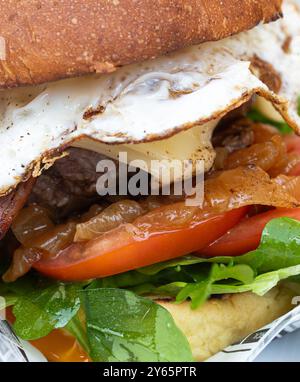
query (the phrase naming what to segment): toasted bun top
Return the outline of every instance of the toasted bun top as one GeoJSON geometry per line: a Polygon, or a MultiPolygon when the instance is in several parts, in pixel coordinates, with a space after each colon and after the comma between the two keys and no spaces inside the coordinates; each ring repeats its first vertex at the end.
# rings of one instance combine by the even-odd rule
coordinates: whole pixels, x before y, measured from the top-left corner
{"type": "Polygon", "coordinates": [[[119,66],[149,59],[186,46],[207,41],[217,40],[253,27],[260,22],[269,22],[281,16],[281,0],[85,0],[8,0],[0,2],[0,88],[39,83],[96,72],[100,73],[112,71],[119,66]]]}

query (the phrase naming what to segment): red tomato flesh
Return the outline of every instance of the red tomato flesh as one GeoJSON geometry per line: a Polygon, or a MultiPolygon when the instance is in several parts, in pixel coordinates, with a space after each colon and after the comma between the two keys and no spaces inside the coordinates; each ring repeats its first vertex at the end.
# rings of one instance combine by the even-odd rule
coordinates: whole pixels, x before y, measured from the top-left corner
{"type": "Polygon", "coordinates": [[[268,222],[275,218],[286,217],[292,218],[300,221],[300,208],[295,208],[293,209],[276,209],[244,219],[230,230],[223,236],[203,249],[198,252],[202,255],[211,257],[222,256],[237,256],[242,255],[250,251],[254,250],[259,246],[263,230],[268,222]]]}
{"type": "MultiPolygon", "coordinates": [[[[223,235],[240,221],[248,211],[247,206],[218,215],[203,215],[201,219],[191,222],[187,225],[172,229],[161,226],[159,231],[144,235],[136,235],[131,226],[123,225],[112,231],[88,242],[72,244],[54,257],[43,259],[35,264],[34,268],[46,276],[65,281],[77,281],[110,276],[186,255],[205,247],[223,235]]],[[[146,216],[140,218],[138,227],[146,228],[150,218],[146,216]]],[[[152,215],[151,220],[166,215],[165,209],[160,209],[152,215]]]]}

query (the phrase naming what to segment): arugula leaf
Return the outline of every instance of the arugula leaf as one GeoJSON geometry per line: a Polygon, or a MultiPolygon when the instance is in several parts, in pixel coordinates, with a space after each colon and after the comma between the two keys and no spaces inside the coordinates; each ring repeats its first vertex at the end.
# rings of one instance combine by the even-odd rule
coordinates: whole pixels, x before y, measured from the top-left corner
{"type": "Polygon", "coordinates": [[[226,266],[223,264],[213,264],[211,268],[210,276],[207,280],[194,284],[187,284],[178,294],[176,298],[176,302],[180,303],[184,301],[188,298],[192,299],[191,300],[191,308],[194,309],[198,308],[201,305],[210,297],[213,292],[213,284],[218,281],[222,280],[222,281],[230,279],[240,282],[244,284],[251,283],[254,281],[254,271],[248,265],[244,265],[226,266]]]}
{"type": "MultiPolygon", "coordinates": [[[[144,268],[141,271],[144,276],[144,280],[139,278],[143,282],[140,284],[123,285],[124,288],[129,289],[140,295],[147,295],[152,294],[160,296],[165,296],[176,297],[177,302],[181,302],[191,297],[192,302],[191,307],[196,308],[206,301],[212,293],[211,290],[212,286],[215,282],[228,280],[232,283],[237,284],[246,284],[251,283],[254,279],[255,274],[250,266],[242,264],[235,265],[230,263],[226,265],[222,264],[208,264],[209,259],[203,259],[195,257],[187,257],[144,268]]],[[[111,285],[120,285],[117,280],[118,276],[114,276],[114,280],[111,285]]],[[[90,286],[99,287],[99,282],[96,281],[90,286]]],[[[133,279],[132,273],[128,280],[133,279]]],[[[140,270],[134,272],[138,274],[140,270]]]]}
{"type": "Polygon", "coordinates": [[[149,286],[148,292],[145,284],[143,292],[147,293],[167,295],[176,297],[176,303],[181,303],[187,299],[191,299],[191,308],[195,309],[202,305],[211,295],[231,294],[235,293],[252,292],[258,295],[263,296],[281,281],[300,274],[300,265],[297,266],[281,269],[271,272],[265,273],[256,277],[250,284],[235,284],[234,282],[225,284],[213,283],[208,280],[206,282],[196,283],[173,283],[157,288],[149,286]]]}
{"type": "Polygon", "coordinates": [[[147,282],[151,280],[151,277],[144,275],[137,271],[131,271],[113,276],[112,276],[101,279],[97,279],[92,281],[88,288],[92,289],[103,288],[116,288],[133,287],[147,282]]]}
{"type": "MultiPolygon", "coordinates": [[[[259,111],[256,109],[252,109],[252,110],[248,112],[247,117],[253,121],[254,122],[258,122],[271,125],[277,128],[281,134],[285,135],[290,134],[293,132],[292,128],[286,123],[285,122],[281,122],[275,121],[265,116],[259,111]]],[[[299,108],[299,113],[300,111],[300,106],[299,108]]]]}
{"type": "Polygon", "coordinates": [[[257,276],[252,284],[236,286],[215,284],[212,288],[212,293],[215,294],[233,293],[252,292],[258,295],[263,296],[274,287],[281,281],[292,277],[300,274],[300,265],[297,266],[281,269],[271,272],[265,273],[261,275],[257,276]]]}
{"type": "Polygon", "coordinates": [[[31,277],[31,275],[27,275],[26,277],[23,277],[19,279],[12,283],[5,283],[2,281],[0,281],[0,295],[2,296],[6,296],[11,295],[9,296],[15,297],[33,292],[35,290],[35,286],[37,286],[38,282],[35,278],[31,277]]]}
{"type": "Polygon", "coordinates": [[[183,288],[188,284],[185,282],[181,282],[177,281],[179,282],[172,282],[168,284],[157,286],[155,284],[149,283],[140,285],[130,289],[131,290],[135,293],[142,296],[147,295],[153,295],[161,297],[171,297],[176,298],[176,297],[181,290],[183,288]]]}
{"type": "Polygon", "coordinates": [[[36,290],[28,294],[19,295],[13,309],[13,313],[16,318],[14,325],[15,333],[25,340],[34,340],[45,336],[50,333],[53,329],[65,327],[68,323],[76,314],[80,307],[79,286],[75,284],[66,285],[61,283],[57,283],[49,287],[41,290],[36,290]]]}
{"type": "Polygon", "coordinates": [[[242,256],[236,257],[218,257],[212,258],[186,257],[169,261],[138,270],[144,275],[148,277],[147,282],[132,289],[138,294],[155,294],[176,297],[177,302],[181,302],[187,299],[191,299],[192,308],[197,308],[208,299],[211,294],[238,293],[249,291],[262,295],[278,284],[282,280],[300,274],[300,222],[289,218],[279,218],[268,223],[264,229],[260,245],[258,249],[242,256]],[[158,284],[157,280],[160,280],[161,274],[171,274],[177,272],[178,282],[174,281],[174,278],[164,285],[158,284]],[[190,283],[179,276],[183,273],[189,274],[194,281],[190,283]],[[203,266],[209,266],[210,273],[204,278],[203,266]]]}
{"type": "Polygon", "coordinates": [[[248,264],[259,274],[300,264],[300,222],[289,218],[279,218],[268,223],[265,228],[262,236],[261,243],[257,250],[251,252],[245,255],[231,259],[237,264],[248,264]]]}
{"type": "Polygon", "coordinates": [[[194,309],[198,308],[200,306],[206,302],[209,298],[212,292],[212,282],[209,280],[205,281],[203,281],[199,283],[190,284],[186,284],[178,294],[176,298],[176,303],[181,303],[188,299],[191,299],[191,308],[194,309]]]}
{"type": "Polygon", "coordinates": [[[26,277],[21,278],[12,283],[5,283],[2,281],[0,281],[0,297],[4,298],[2,299],[3,307],[1,304],[0,310],[11,306],[15,305],[19,297],[24,295],[29,294],[35,290],[35,289],[39,289],[38,281],[30,275],[26,275],[26,277]]]}
{"type": "Polygon", "coordinates": [[[255,282],[251,286],[251,291],[256,294],[262,296],[274,287],[281,281],[292,277],[300,274],[300,264],[295,266],[281,269],[263,274],[256,277],[255,282]]]}
{"type": "Polygon", "coordinates": [[[163,308],[149,299],[140,297],[129,291],[118,289],[86,289],[82,294],[84,309],[86,313],[87,333],[91,352],[91,356],[94,361],[142,361],[146,362],[153,361],[192,361],[192,354],[187,340],[180,330],[176,326],[171,315],[163,308]]]}
{"type": "Polygon", "coordinates": [[[77,315],[74,316],[65,327],[66,330],[76,338],[79,343],[86,352],[88,355],[90,352],[85,326],[83,321],[81,318],[84,314],[83,312],[79,311],[78,311],[77,315]]]}
{"type": "MultiPolygon", "coordinates": [[[[142,273],[142,274],[151,276],[156,274],[162,271],[163,270],[170,268],[174,268],[176,267],[178,271],[180,271],[182,266],[185,266],[199,264],[199,257],[187,256],[185,256],[185,257],[173,259],[165,262],[163,262],[139,269],[138,272],[142,273]]],[[[200,262],[204,262],[201,259],[200,262]]]]}
{"type": "MultiPolygon", "coordinates": [[[[195,273],[192,268],[186,273],[186,269],[176,265],[174,266],[165,266],[163,262],[161,272],[158,263],[157,265],[159,271],[148,275],[146,269],[141,271],[140,269],[112,276],[102,279],[93,280],[88,288],[92,289],[103,288],[126,288],[134,291],[139,290],[146,284],[155,284],[155,286],[163,285],[172,281],[176,282],[178,281],[191,282],[195,281],[195,277],[199,278],[201,274],[204,279],[208,276],[205,264],[195,273]]],[[[199,258],[197,258],[197,262],[195,264],[199,263],[199,258]]],[[[182,261],[186,262],[184,257],[182,261]]],[[[177,259],[176,262],[181,261],[177,259]]]]}

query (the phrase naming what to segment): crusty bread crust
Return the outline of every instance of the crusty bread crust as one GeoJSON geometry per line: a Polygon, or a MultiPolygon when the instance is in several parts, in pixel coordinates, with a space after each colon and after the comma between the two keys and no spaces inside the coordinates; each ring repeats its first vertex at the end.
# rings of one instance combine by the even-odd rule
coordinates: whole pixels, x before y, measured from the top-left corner
{"type": "Polygon", "coordinates": [[[217,40],[253,27],[260,22],[269,22],[281,16],[281,0],[72,0],[0,0],[0,35],[6,46],[6,60],[0,60],[0,88],[41,83],[54,80],[96,72],[101,73],[113,71],[119,66],[156,57],[186,46],[207,41],[217,40]]]}
{"type": "Polygon", "coordinates": [[[245,293],[225,296],[221,299],[213,299],[209,301],[202,307],[197,310],[191,310],[189,302],[178,305],[170,302],[158,302],[171,313],[178,326],[186,336],[191,346],[194,358],[198,361],[203,361],[230,345],[239,341],[287,312],[293,308],[292,299],[297,293],[289,288],[277,287],[264,296],[260,297],[252,293],[245,293]]]}

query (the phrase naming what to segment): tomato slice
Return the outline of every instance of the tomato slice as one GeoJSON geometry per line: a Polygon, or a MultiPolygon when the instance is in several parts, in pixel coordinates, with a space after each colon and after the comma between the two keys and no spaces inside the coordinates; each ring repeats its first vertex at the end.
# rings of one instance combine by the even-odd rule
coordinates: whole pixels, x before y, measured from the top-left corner
{"type": "Polygon", "coordinates": [[[292,134],[284,136],[284,139],[287,149],[288,152],[295,152],[300,153],[300,137],[296,135],[292,134]]]}
{"type": "Polygon", "coordinates": [[[171,226],[164,225],[159,220],[168,215],[170,220],[178,222],[178,216],[173,214],[175,210],[158,209],[150,215],[139,218],[136,225],[123,225],[91,241],[82,243],[74,243],[54,257],[43,259],[35,264],[34,268],[46,276],[65,281],[78,281],[93,278],[106,277],[189,254],[206,246],[224,234],[241,220],[247,212],[248,208],[245,207],[216,215],[208,214],[187,224],[171,226]],[[140,234],[133,231],[137,228],[142,231],[146,230],[147,234],[140,234]],[[151,230],[155,226],[155,231],[151,230]]]}
{"type": "MultiPolygon", "coordinates": [[[[300,176],[300,163],[299,163],[295,165],[288,173],[289,176],[300,176]]],[[[300,153],[296,153],[299,155],[300,155],[300,153]]]]}
{"type": "MultiPolygon", "coordinates": [[[[287,151],[289,154],[294,155],[300,156],[300,137],[296,135],[292,134],[284,136],[284,140],[286,145],[287,151]]],[[[293,176],[299,176],[300,174],[300,164],[298,163],[289,171],[288,175],[293,176]]]]}
{"type": "Polygon", "coordinates": [[[259,246],[263,230],[268,222],[275,218],[284,217],[289,217],[300,221],[300,208],[296,208],[294,209],[276,209],[247,218],[243,220],[237,225],[230,230],[223,236],[199,252],[202,255],[213,257],[218,256],[237,256],[242,255],[250,251],[254,250],[259,246]]]}

